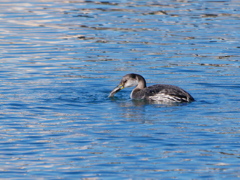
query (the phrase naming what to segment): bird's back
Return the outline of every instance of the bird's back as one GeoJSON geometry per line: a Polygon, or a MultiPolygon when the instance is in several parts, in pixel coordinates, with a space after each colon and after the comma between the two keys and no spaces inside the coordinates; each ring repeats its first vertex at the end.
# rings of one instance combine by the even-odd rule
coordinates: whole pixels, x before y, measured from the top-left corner
{"type": "Polygon", "coordinates": [[[182,89],[176,86],[172,85],[160,84],[156,84],[158,85],[153,85],[145,88],[143,89],[135,89],[132,93],[132,98],[135,99],[145,99],[154,101],[171,102],[189,102],[194,101],[194,98],[188,93],[182,89]]]}

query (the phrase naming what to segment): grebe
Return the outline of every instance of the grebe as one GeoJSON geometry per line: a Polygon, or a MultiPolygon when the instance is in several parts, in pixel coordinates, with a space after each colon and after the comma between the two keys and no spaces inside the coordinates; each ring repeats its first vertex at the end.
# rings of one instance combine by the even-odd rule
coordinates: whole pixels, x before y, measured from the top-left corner
{"type": "Polygon", "coordinates": [[[112,90],[108,97],[113,97],[115,93],[116,93],[124,88],[136,86],[132,91],[130,95],[131,99],[141,100],[145,100],[161,102],[161,103],[190,102],[194,101],[194,99],[189,93],[182,89],[178,87],[173,85],[159,84],[146,87],[146,82],[144,78],[141,75],[132,73],[124,76],[123,77],[120,83],[117,87],[112,90]]]}

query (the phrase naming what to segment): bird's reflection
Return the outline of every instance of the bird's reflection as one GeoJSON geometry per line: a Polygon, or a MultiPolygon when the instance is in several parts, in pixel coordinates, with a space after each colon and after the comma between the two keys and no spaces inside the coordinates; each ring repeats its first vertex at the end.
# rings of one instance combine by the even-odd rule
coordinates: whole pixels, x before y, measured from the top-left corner
{"type": "MultiPolygon", "coordinates": [[[[121,112],[120,113],[121,116],[128,121],[130,121],[142,123],[147,123],[151,124],[154,123],[154,117],[156,114],[152,111],[157,112],[155,111],[159,112],[157,115],[158,116],[161,111],[166,111],[167,106],[168,107],[172,107],[182,105],[184,104],[174,103],[169,104],[163,103],[165,104],[157,103],[153,103],[146,100],[132,100],[115,98],[111,98],[111,101],[117,104],[118,108],[121,112]]],[[[174,111],[174,109],[171,109],[171,111],[174,111]]],[[[167,111],[169,111],[169,108],[168,109],[167,111]]]]}

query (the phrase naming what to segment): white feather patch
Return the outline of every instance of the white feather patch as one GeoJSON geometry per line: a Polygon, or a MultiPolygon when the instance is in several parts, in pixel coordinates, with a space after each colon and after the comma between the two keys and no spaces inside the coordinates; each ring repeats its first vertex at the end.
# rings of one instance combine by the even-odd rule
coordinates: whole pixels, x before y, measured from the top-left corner
{"type": "Polygon", "coordinates": [[[186,99],[183,99],[179,97],[175,96],[168,95],[168,94],[159,93],[152,96],[149,96],[149,99],[154,101],[169,102],[182,102],[183,100],[186,101],[186,99]]]}

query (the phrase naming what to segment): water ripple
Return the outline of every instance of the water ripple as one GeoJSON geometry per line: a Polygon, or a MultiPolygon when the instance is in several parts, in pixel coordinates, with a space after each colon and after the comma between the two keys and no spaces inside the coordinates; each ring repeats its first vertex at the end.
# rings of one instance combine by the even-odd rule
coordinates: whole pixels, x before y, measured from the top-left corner
{"type": "Polygon", "coordinates": [[[239,1],[169,1],[165,2],[149,1],[70,1],[32,0],[11,2],[6,0],[0,2],[0,36],[1,40],[0,69],[0,134],[0,171],[2,179],[104,179],[108,178],[147,179],[221,179],[225,178],[235,179],[240,176],[239,171],[239,76],[239,5],[239,1]],[[108,94],[119,82],[122,76],[128,73],[139,73],[145,77],[149,85],[161,83],[177,85],[191,92],[196,101],[190,104],[172,105],[150,104],[129,100],[130,89],[123,90],[112,99],[108,99],[108,94]]]}

